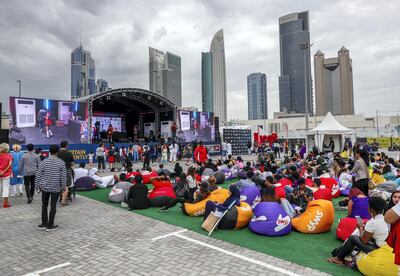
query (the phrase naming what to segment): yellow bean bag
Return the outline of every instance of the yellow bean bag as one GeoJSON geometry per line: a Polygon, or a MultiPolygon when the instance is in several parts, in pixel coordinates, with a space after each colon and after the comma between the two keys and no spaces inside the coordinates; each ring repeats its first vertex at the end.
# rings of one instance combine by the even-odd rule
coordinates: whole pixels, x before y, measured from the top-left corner
{"type": "Polygon", "coordinates": [[[207,198],[199,202],[195,203],[184,203],[182,207],[182,209],[183,213],[189,216],[203,216],[205,212],[206,202],[209,201],[214,201],[222,204],[230,195],[230,194],[229,190],[225,189],[218,189],[211,192],[211,193],[207,198]]]}
{"type": "Polygon", "coordinates": [[[225,215],[220,222],[218,226],[219,229],[240,229],[246,227],[251,220],[253,215],[252,209],[250,205],[248,203],[244,202],[240,202],[240,206],[233,206],[225,215]]]}
{"type": "Polygon", "coordinates": [[[393,249],[386,244],[381,247],[369,253],[370,254],[360,253],[357,257],[357,266],[360,272],[364,275],[384,276],[389,275],[399,275],[399,266],[393,263],[395,258],[394,253],[392,253],[393,249]]]}
{"type": "Polygon", "coordinates": [[[320,199],[309,202],[305,212],[299,216],[292,219],[292,224],[293,228],[302,233],[310,234],[314,234],[321,233],[329,231],[334,221],[334,208],[332,202],[324,199],[320,199]]]}

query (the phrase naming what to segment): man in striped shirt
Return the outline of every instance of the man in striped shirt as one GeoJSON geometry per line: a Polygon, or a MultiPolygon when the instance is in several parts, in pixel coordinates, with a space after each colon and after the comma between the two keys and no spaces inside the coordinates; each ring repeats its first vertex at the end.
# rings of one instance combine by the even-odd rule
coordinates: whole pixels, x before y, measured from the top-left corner
{"type": "Polygon", "coordinates": [[[60,192],[64,192],[66,189],[66,185],[67,175],[65,162],[60,159],[56,156],[59,150],[59,145],[51,145],[49,149],[50,153],[50,157],[45,159],[40,164],[36,174],[35,181],[35,186],[37,191],[42,193],[42,223],[38,227],[41,229],[47,229],[47,231],[58,229],[58,225],[54,225],[54,221],[56,212],[56,207],[60,194],[60,192]],[[50,201],[50,212],[48,215],[48,209],[49,199],[50,201]]]}

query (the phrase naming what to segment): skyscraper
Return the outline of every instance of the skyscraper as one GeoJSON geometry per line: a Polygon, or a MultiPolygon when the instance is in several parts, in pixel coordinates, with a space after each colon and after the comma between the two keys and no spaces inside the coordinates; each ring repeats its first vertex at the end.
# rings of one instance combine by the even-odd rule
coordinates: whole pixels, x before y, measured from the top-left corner
{"type": "Polygon", "coordinates": [[[106,80],[102,79],[97,79],[96,83],[97,93],[101,92],[105,92],[105,91],[109,90],[108,83],[106,80]]]}
{"type": "Polygon", "coordinates": [[[214,116],[219,117],[220,122],[225,122],[227,119],[227,105],[226,72],[225,57],[224,42],[223,29],[220,29],[214,36],[211,43],[210,52],[202,53],[202,88],[203,110],[206,111],[210,111],[214,112],[214,116]],[[212,110],[208,109],[212,106],[212,110]],[[211,87],[212,87],[212,91],[210,92],[211,87]]]}
{"type": "Polygon", "coordinates": [[[316,115],[323,116],[328,112],[330,112],[334,115],[349,115],[354,114],[353,78],[352,73],[352,61],[349,54],[349,50],[343,46],[338,52],[338,58],[325,58],[323,54],[319,49],[314,56],[315,94],[316,92],[316,115]]]}
{"type": "Polygon", "coordinates": [[[267,81],[265,73],[253,73],[247,76],[248,103],[248,120],[264,119],[268,119],[267,102],[267,81]]]}
{"type": "Polygon", "coordinates": [[[149,47],[149,90],[155,93],[157,93],[165,97],[171,101],[176,105],[180,107],[182,106],[181,72],[181,57],[176,55],[169,52],[165,53],[159,50],[149,47]]]}
{"type": "Polygon", "coordinates": [[[290,113],[305,113],[305,99],[307,94],[308,102],[308,111],[312,113],[313,107],[311,76],[310,50],[308,46],[306,49],[301,49],[300,44],[310,43],[309,12],[305,11],[306,12],[294,13],[279,18],[280,54],[280,66],[281,74],[279,78],[279,87],[280,111],[286,111],[290,113]],[[307,93],[305,91],[305,80],[307,84],[307,93]]]}
{"type": "Polygon", "coordinates": [[[83,49],[82,45],[72,51],[71,56],[71,99],[77,98],[85,96],[96,93],[95,66],[95,62],[92,58],[90,52],[83,49]]]}

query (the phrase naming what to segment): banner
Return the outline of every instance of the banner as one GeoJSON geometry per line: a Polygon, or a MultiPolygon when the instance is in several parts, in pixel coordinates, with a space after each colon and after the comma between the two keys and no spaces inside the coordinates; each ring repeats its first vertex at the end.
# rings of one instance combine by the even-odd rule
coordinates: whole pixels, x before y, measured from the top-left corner
{"type": "Polygon", "coordinates": [[[400,138],[396,137],[374,137],[371,138],[367,138],[367,143],[370,144],[372,144],[375,139],[378,144],[379,142],[379,147],[383,148],[387,148],[391,146],[391,138],[393,144],[400,145],[400,138]]]}

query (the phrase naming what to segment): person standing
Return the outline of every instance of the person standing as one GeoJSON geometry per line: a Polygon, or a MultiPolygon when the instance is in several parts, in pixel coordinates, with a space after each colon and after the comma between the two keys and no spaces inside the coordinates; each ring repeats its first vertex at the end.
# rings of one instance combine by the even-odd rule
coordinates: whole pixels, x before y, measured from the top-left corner
{"type": "Polygon", "coordinates": [[[38,227],[41,229],[45,229],[49,231],[58,229],[58,225],[54,224],[57,202],[61,193],[65,193],[67,190],[66,186],[67,184],[67,174],[66,165],[64,161],[57,157],[57,153],[59,152],[59,146],[55,145],[51,145],[49,149],[50,153],[50,157],[41,162],[35,178],[35,186],[37,191],[42,193],[42,212],[41,216],[42,222],[38,227]],[[50,212],[48,215],[48,210],[49,200],[50,202],[50,212]]]}
{"type": "Polygon", "coordinates": [[[139,161],[139,146],[136,142],[133,146],[133,162],[135,162],[135,163],[139,161]]]}
{"type": "Polygon", "coordinates": [[[194,157],[196,162],[200,165],[206,162],[208,158],[207,155],[208,155],[206,147],[204,146],[202,142],[200,142],[198,146],[195,148],[194,153],[194,157]]]}
{"type": "Polygon", "coordinates": [[[232,145],[228,139],[227,144],[227,153],[228,157],[230,155],[232,155],[232,145]]]}
{"type": "Polygon", "coordinates": [[[355,182],[352,187],[354,187],[359,189],[366,195],[370,194],[368,193],[369,189],[368,185],[369,181],[369,172],[368,168],[369,164],[369,154],[363,149],[356,149],[355,154],[356,161],[355,162],[353,167],[351,171],[351,174],[355,174],[355,182]]]}
{"type": "Polygon", "coordinates": [[[114,129],[112,125],[113,124],[109,124],[108,128],[106,134],[107,132],[107,141],[110,143],[114,142],[113,141],[113,135],[114,129]]]}
{"type": "Polygon", "coordinates": [[[8,200],[9,195],[10,179],[10,178],[12,174],[12,161],[13,159],[11,154],[9,154],[9,146],[7,143],[4,143],[0,144],[0,189],[2,189],[3,207],[3,208],[7,208],[11,207],[11,205],[8,200]]]}
{"type": "Polygon", "coordinates": [[[63,140],[60,144],[61,149],[57,152],[57,157],[65,162],[66,170],[66,188],[61,195],[61,205],[62,207],[67,205],[66,201],[67,197],[67,195],[70,199],[70,194],[68,195],[68,190],[71,189],[73,180],[73,172],[72,168],[74,164],[74,159],[72,153],[67,150],[68,142],[63,140]]]}
{"type": "Polygon", "coordinates": [[[328,138],[330,139],[328,147],[330,148],[332,153],[334,153],[335,148],[335,144],[332,137],[328,138]]]}
{"type": "Polygon", "coordinates": [[[12,145],[13,151],[11,152],[13,159],[12,168],[12,172],[13,174],[10,181],[10,196],[22,196],[23,194],[23,190],[22,185],[23,187],[23,181],[22,177],[19,173],[19,164],[23,156],[23,153],[19,150],[21,150],[21,146],[17,144],[12,145]]]}
{"type": "Polygon", "coordinates": [[[227,154],[227,145],[226,140],[223,140],[222,144],[221,142],[221,160],[224,161],[226,160],[227,154]]]}
{"type": "Polygon", "coordinates": [[[105,152],[103,144],[99,144],[99,146],[96,150],[96,154],[98,163],[98,171],[101,172],[101,170],[105,171],[105,152]]]}
{"type": "Polygon", "coordinates": [[[171,127],[171,132],[173,141],[174,140],[176,139],[177,127],[176,123],[174,121],[171,127]]]}
{"type": "Polygon", "coordinates": [[[39,167],[39,165],[41,161],[39,156],[35,153],[33,152],[34,148],[33,144],[28,144],[27,147],[28,152],[24,155],[19,164],[19,175],[22,175],[24,180],[25,189],[27,198],[27,202],[29,205],[32,201],[35,189],[35,175],[39,167]]]}
{"type": "Polygon", "coordinates": [[[143,170],[147,169],[150,165],[150,157],[151,159],[150,151],[149,147],[146,145],[144,145],[143,148],[143,170]]]}
{"type": "Polygon", "coordinates": [[[175,143],[175,142],[174,140],[169,147],[170,153],[170,162],[176,162],[177,160],[177,155],[179,146],[175,143]]]}

